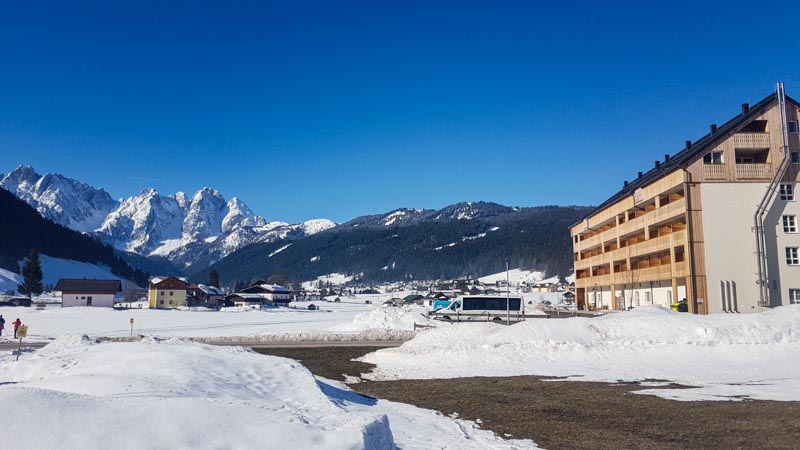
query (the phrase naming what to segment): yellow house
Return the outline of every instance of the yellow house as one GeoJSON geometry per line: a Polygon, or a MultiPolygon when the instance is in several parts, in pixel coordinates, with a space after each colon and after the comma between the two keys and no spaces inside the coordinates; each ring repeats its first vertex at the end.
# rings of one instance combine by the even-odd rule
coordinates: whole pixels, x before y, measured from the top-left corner
{"type": "Polygon", "coordinates": [[[153,277],[149,280],[148,291],[148,296],[149,308],[175,308],[181,306],[186,306],[187,290],[189,284],[186,279],[172,276],[166,277],[153,277]]]}

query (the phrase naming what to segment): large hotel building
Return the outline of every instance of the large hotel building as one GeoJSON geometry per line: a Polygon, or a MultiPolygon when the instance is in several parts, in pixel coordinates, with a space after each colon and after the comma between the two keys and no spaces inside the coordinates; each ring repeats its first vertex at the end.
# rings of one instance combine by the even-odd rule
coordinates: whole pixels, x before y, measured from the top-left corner
{"type": "Polygon", "coordinates": [[[675,155],[665,154],[647,172],[643,172],[571,228],[576,283],[576,301],[580,309],[617,310],[649,304],[666,306],[683,299],[687,300],[689,311],[700,314],[758,312],[770,307],[800,303],[800,222],[796,188],[800,175],[799,104],[784,95],[783,85],[779,83],[776,92],[753,105],[743,104],[740,114],[721,126],[711,124],[709,134],[694,142],[686,141],[685,148],[675,155]]]}

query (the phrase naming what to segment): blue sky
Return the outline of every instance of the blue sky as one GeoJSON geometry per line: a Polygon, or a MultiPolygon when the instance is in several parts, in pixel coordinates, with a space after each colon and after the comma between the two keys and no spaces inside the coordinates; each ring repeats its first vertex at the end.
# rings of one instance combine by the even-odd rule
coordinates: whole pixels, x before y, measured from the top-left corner
{"type": "Polygon", "coordinates": [[[553,204],[598,204],[655,161],[705,134],[711,122],[722,123],[738,113],[742,102],[754,102],[773,92],[775,81],[785,81],[788,95],[800,98],[799,2],[756,7],[750,2],[644,4],[566,1],[540,6],[532,2],[496,1],[138,2],[28,2],[5,5],[0,18],[0,173],[30,163],[40,172],[58,172],[107,189],[114,197],[129,197],[150,186],[165,194],[214,186],[227,198],[238,196],[267,220],[299,221],[322,216],[338,221],[401,207],[437,208],[460,201],[492,201],[514,206],[553,204]]]}

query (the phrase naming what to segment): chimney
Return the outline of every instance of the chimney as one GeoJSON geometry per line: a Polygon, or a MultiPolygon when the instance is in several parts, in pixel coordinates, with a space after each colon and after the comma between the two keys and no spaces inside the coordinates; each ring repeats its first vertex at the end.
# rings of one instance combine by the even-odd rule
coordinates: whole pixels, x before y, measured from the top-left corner
{"type": "Polygon", "coordinates": [[[710,127],[710,133],[713,134],[717,131],[717,124],[711,124],[710,127]]]}
{"type": "Polygon", "coordinates": [[[624,183],[624,187],[627,187],[629,183],[628,180],[625,180],[624,183]]]}
{"type": "Polygon", "coordinates": [[[685,143],[685,149],[688,150],[691,148],[692,142],[690,140],[686,140],[685,143]]]}
{"type": "Polygon", "coordinates": [[[665,154],[664,161],[666,163],[670,161],[670,156],[669,154],[665,154]]]}
{"type": "Polygon", "coordinates": [[[643,172],[639,171],[638,174],[638,178],[642,178],[643,174],[643,172]]]}
{"type": "Polygon", "coordinates": [[[750,109],[750,107],[749,103],[743,103],[741,106],[742,110],[742,114],[746,114],[749,113],[750,109]]]}
{"type": "Polygon", "coordinates": [[[656,160],[655,163],[655,169],[659,169],[660,167],[660,161],[656,160]]]}

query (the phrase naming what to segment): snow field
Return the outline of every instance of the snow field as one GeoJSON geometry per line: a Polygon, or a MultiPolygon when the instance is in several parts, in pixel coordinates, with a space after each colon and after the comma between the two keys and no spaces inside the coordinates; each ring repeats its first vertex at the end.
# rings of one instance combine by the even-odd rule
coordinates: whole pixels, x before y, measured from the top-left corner
{"type": "Polygon", "coordinates": [[[654,389],[640,392],[681,400],[750,398],[799,401],[800,394],[800,305],[777,308],[761,314],[696,316],[668,311],[657,307],[642,307],[628,313],[612,314],[595,319],[577,318],[550,320],[531,320],[508,327],[489,323],[469,323],[437,328],[418,335],[398,348],[385,349],[363,356],[361,360],[378,366],[363,378],[378,379],[533,375],[567,377],[574,380],[615,382],[653,379],[670,381],[697,387],[693,389],[654,389]]]}
{"type": "Polygon", "coordinates": [[[30,448],[92,449],[153,449],[176,448],[211,449],[277,449],[292,448],[315,449],[534,449],[536,445],[529,441],[505,441],[469,422],[448,418],[434,412],[407,405],[364,398],[348,391],[345,386],[326,380],[318,380],[297,361],[262,355],[237,347],[216,347],[173,339],[161,340],[149,338],[133,343],[98,343],[84,336],[68,335],[35,352],[23,354],[17,363],[9,353],[0,355],[0,372],[4,374],[0,389],[0,403],[13,406],[13,413],[4,417],[4,438],[9,442],[19,442],[30,448]]]}
{"type": "MultiPolygon", "coordinates": [[[[279,308],[260,310],[245,308],[226,308],[219,312],[203,308],[185,308],[178,310],[159,310],[139,309],[115,310],[88,307],[35,309],[7,307],[0,308],[0,312],[9,323],[18,317],[29,327],[28,340],[43,341],[67,334],[79,333],[97,337],[125,338],[131,335],[130,318],[134,319],[133,335],[172,337],[190,337],[209,342],[219,343],[243,341],[255,343],[264,342],[331,341],[385,341],[408,340],[415,335],[415,325],[433,326],[442,324],[425,318],[423,307],[383,307],[376,297],[373,304],[365,304],[363,299],[341,302],[315,302],[321,310],[310,311],[305,308],[312,302],[296,302],[291,304],[296,308],[279,308]]],[[[10,339],[5,332],[0,340],[10,339]]]]}

